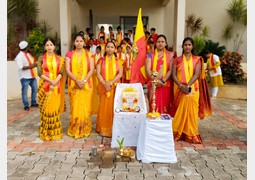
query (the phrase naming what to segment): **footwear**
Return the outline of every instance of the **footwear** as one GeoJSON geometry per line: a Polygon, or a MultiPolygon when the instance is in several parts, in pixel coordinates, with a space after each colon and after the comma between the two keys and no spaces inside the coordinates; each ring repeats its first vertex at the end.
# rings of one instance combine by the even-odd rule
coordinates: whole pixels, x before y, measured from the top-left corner
{"type": "Polygon", "coordinates": [[[27,105],[26,107],[25,105],[24,110],[29,111],[30,109],[27,105]]]}
{"type": "Polygon", "coordinates": [[[31,107],[36,107],[40,106],[36,103],[37,104],[32,104],[31,107]]]}
{"type": "Polygon", "coordinates": [[[211,100],[216,100],[216,98],[217,97],[213,96],[212,95],[211,100]]]}

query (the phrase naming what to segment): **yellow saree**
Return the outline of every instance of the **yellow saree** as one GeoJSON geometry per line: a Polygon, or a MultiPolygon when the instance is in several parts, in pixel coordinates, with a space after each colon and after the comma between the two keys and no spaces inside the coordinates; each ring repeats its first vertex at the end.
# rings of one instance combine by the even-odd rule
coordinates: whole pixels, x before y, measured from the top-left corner
{"type": "MultiPolygon", "coordinates": [[[[70,123],[69,125],[67,134],[72,137],[76,139],[84,137],[88,137],[90,134],[92,129],[91,114],[91,108],[93,89],[93,83],[91,79],[91,77],[88,81],[83,88],[84,89],[79,89],[75,82],[70,78],[68,80],[68,92],[70,103],[70,112],[71,114],[70,119],[70,123]]],[[[89,67],[90,61],[88,53],[83,49],[82,55],[78,56],[75,50],[74,52],[73,52],[70,59],[70,65],[71,69],[70,69],[74,76],[81,80],[85,79],[86,76],[89,71],[89,67]]]]}
{"type": "Polygon", "coordinates": [[[56,79],[56,78],[60,72],[62,74],[62,78],[54,88],[54,90],[49,90],[50,83],[41,78],[40,77],[38,91],[38,96],[40,112],[40,120],[39,135],[42,140],[58,140],[62,139],[63,134],[62,127],[60,119],[60,115],[65,111],[65,106],[64,93],[66,75],[64,71],[65,70],[64,65],[64,60],[61,56],[54,55],[50,58],[47,53],[38,58],[38,76],[45,75],[52,79],[56,79]]]}
{"type": "MultiPolygon", "coordinates": [[[[188,94],[181,92],[176,84],[174,84],[174,101],[173,106],[176,110],[174,115],[172,127],[173,127],[174,139],[177,140],[183,139],[188,142],[195,143],[201,143],[202,141],[201,137],[198,131],[198,127],[199,97],[199,80],[197,79],[191,86],[192,92],[188,94]]],[[[176,66],[176,70],[177,78],[182,84],[187,84],[190,80],[195,72],[195,68],[197,64],[201,63],[199,57],[195,56],[190,56],[190,59],[186,60],[185,56],[182,56],[175,59],[174,62],[176,66]]]]}

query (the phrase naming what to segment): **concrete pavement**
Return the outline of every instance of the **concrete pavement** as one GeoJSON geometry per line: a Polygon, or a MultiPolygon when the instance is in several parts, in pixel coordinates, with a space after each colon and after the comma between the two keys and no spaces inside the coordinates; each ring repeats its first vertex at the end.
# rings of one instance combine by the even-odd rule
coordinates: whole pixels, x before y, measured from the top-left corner
{"type": "Polygon", "coordinates": [[[104,138],[104,144],[106,148],[103,152],[99,151],[98,156],[94,157],[90,155],[92,146],[101,144],[102,139],[95,131],[95,122],[96,116],[93,114],[93,131],[90,137],[76,140],[66,135],[67,129],[69,122],[69,102],[66,96],[67,104],[67,111],[61,117],[64,135],[62,140],[58,141],[43,141],[38,137],[39,119],[39,108],[33,108],[28,112],[23,110],[21,99],[11,100],[7,102],[7,120],[8,127],[7,132],[8,154],[7,156],[8,180],[70,180],[95,179],[102,180],[121,179],[138,180],[143,179],[150,180],[157,179],[198,180],[202,179],[209,180],[217,179],[226,180],[240,180],[247,179],[247,102],[242,100],[235,100],[219,98],[212,102],[213,108],[213,115],[200,121],[199,130],[203,140],[203,144],[191,144],[183,141],[175,142],[175,146],[178,162],[174,164],[156,163],[144,164],[136,160],[132,162],[119,161],[115,158],[116,150],[110,148],[111,138],[104,138]]]}

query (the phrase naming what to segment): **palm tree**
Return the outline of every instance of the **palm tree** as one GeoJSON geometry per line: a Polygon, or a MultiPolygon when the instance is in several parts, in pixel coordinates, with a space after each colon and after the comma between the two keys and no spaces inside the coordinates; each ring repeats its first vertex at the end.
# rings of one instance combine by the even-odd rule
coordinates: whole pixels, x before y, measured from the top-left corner
{"type": "MultiPolygon", "coordinates": [[[[28,31],[35,27],[36,23],[36,19],[39,11],[38,6],[38,1],[36,0],[8,0],[7,6],[7,10],[8,26],[13,26],[13,24],[16,28],[14,29],[19,36],[20,38],[24,38],[28,36],[28,31]]],[[[10,30],[9,27],[8,30],[10,30]]]]}
{"type": "Polygon", "coordinates": [[[197,18],[195,14],[190,14],[192,15],[188,15],[187,19],[185,20],[186,24],[186,32],[187,36],[191,36],[195,33],[200,31],[201,29],[202,31],[202,27],[203,21],[201,17],[199,17],[197,18]]]}
{"type": "Polygon", "coordinates": [[[38,13],[39,9],[38,8],[38,1],[36,0],[7,0],[7,25],[8,23],[7,30],[7,59],[12,61],[18,52],[17,46],[19,41],[28,37],[29,31],[33,29],[36,25],[36,20],[38,13]]]}
{"type": "Polygon", "coordinates": [[[205,38],[208,37],[209,37],[209,30],[210,30],[208,26],[204,26],[202,30],[201,36],[205,38]]]}
{"type": "Polygon", "coordinates": [[[234,35],[234,52],[236,52],[239,50],[240,46],[242,43],[242,38],[247,26],[247,10],[246,3],[242,0],[232,0],[232,2],[231,2],[226,10],[232,21],[232,23],[228,24],[225,28],[223,32],[223,37],[225,40],[229,40],[233,38],[234,35]],[[239,33],[236,28],[241,26],[240,25],[244,27],[244,29],[241,33],[241,36],[239,33]]]}

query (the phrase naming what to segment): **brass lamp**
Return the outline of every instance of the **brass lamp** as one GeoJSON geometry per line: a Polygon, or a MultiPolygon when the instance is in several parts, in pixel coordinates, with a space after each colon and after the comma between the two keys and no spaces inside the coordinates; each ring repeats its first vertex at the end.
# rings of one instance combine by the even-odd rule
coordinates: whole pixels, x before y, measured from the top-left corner
{"type": "Polygon", "coordinates": [[[149,112],[147,115],[149,118],[154,119],[158,117],[160,117],[160,113],[158,111],[157,113],[156,100],[156,85],[158,81],[158,77],[162,76],[163,66],[161,66],[159,71],[158,72],[156,71],[152,71],[152,78],[153,78],[151,82],[152,82],[152,112],[149,112]]]}

